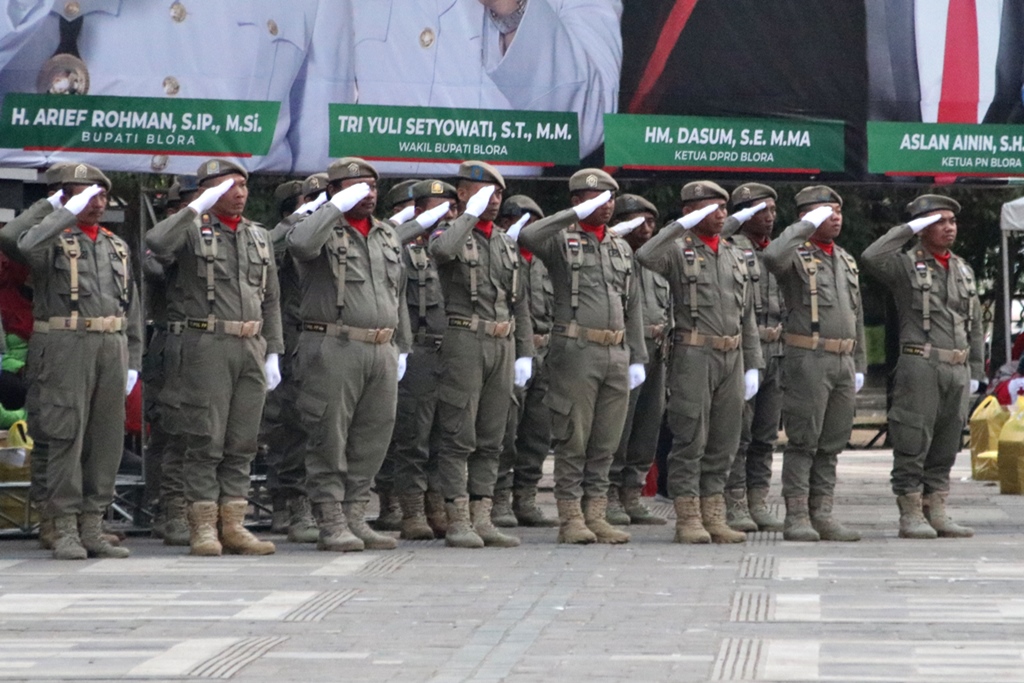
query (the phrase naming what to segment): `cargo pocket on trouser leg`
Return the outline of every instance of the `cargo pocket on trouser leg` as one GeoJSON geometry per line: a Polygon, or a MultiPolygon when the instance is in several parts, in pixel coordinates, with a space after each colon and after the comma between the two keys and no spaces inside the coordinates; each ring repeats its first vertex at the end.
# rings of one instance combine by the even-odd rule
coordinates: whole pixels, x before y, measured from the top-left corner
{"type": "Polygon", "coordinates": [[[571,418],[572,409],[574,405],[573,401],[561,395],[549,391],[544,397],[542,403],[551,411],[551,438],[554,443],[564,443],[570,441],[574,434],[574,425],[571,418]]]}
{"type": "Polygon", "coordinates": [[[916,456],[923,454],[927,446],[927,440],[925,418],[904,408],[892,407],[888,415],[888,433],[890,441],[894,449],[904,454],[916,456]]]}
{"type": "Polygon", "coordinates": [[[82,496],[81,454],[74,450],[74,445],[81,428],[78,409],[68,399],[56,392],[41,388],[39,395],[39,423],[34,429],[40,441],[48,445],[48,457],[46,467],[46,496],[52,515],[81,512],[82,496]]]}

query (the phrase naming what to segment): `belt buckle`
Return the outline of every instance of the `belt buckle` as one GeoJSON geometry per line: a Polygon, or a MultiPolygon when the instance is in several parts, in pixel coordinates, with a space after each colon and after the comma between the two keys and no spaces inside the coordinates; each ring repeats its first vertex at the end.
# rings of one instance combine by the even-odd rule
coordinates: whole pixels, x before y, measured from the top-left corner
{"type": "Polygon", "coordinates": [[[952,355],[953,360],[955,364],[963,364],[967,361],[968,352],[965,350],[955,350],[952,355]]]}
{"type": "Polygon", "coordinates": [[[383,344],[389,342],[389,334],[390,330],[384,328],[381,328],[373,330],[373,335],[372,342],[375,344],[383,344]]]}
{"type": "Polygon", "coordinates": [[[240,333],[242,337],[256,337],[257,331],[258,321],[244,321],[241,325],[240,333]]]}
{"type": "Polygon", "coordinates": [[[494,326],[494,335],[492,336],[503,338],[508,336],[510,331],[510,326],[511,326],[509,321],[505,321],[503,322],[496,322],[494,326]]]}
{"type": "Polygon", "coordinates": [[[845,339],[841,344],[841,352],[848,354],[852,354],[854,349],[855,341],[850,339],[845,339]]]}

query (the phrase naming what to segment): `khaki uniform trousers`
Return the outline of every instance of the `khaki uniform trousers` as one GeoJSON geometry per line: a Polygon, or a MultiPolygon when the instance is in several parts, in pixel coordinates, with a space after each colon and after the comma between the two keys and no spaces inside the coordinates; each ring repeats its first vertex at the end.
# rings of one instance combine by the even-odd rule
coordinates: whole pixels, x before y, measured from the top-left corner
{"type": "Polygon", "coordinates": [[[534,374],[525,388],[515,388],[507,426],[499,468],[498,489],[536,487],[543,473],[543,464],[550,451],[551,418],[549,409],[543,403],[549,383],[545,362],[539,357],[534,359],[534,374]]]}
{"type": "Polygon", "coordinates": [[[267,487],[271,494],[289,498],[305,495],[305,476],[306,434],[297,406],[300,387],[295,368],[295,353],[298,341],[298,331],[293,331],[294,325],[289,325],[285,333],[285,352],[280,358],[281,384],[267,396],[262,425],[263,437],[268,447],[267,487]]]}
{"type": "MultiPolygon", "coordinates": [[[[654,459],[663,416],[666,408],[666,366],[664,362],[657,360],[645,364],[646,379],[640,386],[630,392],[628,409],[622,435],[609,472],[610,483],[620,488],[638,488],[644,485],[648,471],[654,459]]],[[[646,340],[649,358],[660,358],[660,341],[646,340]]]]}
{"type": "MultiPolygon", "coordinates": [[[[182,335],[162,333],[160,352],[160,383],[155,397],[158,427],[151,432],[151,447],[156,451],[160,461],[160,499],[165,500],[169,497],[185,497],[185,440],[183,430],[181,361],[182,335]]],[[[153,388],[147,385],[144,390],[153,388]]]]}
{"type": "Polygon", "coordinates": [[[416,344],[407,359],[406,373],[398,386],[396,419],[389,451],[387,458],[393,462],[393,487],[397,495],[423,493],[428,489],[429,477],[428,470],[431,459],[431,435],[434,428],[437,403],[437,386],[440,363],[440,355],[437,345],[416,344]]]}
{"type": "Polygon", "coordinates": [[[771,481],[773,453],[778,437],[782,405],[782,393],[780,384],[781,356],[766,356],[766,365],[758,392],[753,398],[745,403],[739,446],[731,467],[727,483],[727,489],[768,489],[771,481]]]}

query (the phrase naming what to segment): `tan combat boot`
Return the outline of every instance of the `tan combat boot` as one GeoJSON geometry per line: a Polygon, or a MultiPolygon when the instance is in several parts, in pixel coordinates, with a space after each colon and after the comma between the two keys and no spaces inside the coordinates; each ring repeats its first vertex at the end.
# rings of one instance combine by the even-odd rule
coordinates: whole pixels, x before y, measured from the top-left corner
{"type": "Polygon", "coordinates": [[[501,547],[505,548],[516,547],[520,545],[520,538],[501,533],[492,522],[492,500],[488,498],[482,498],[478,500],[470,500],[469,505],[471,521],[475,532],[483,541],[486,547],[501,547]]]}
{"type": "Polygon", "coordinates": [[[401,494],[399,501],[402,512],[402,520],[400,538],[407,540],[433,540],[435,536],[425,514],[424,494],[420,492],[401,494]]]}
{"type": "Polygon", "coordinates": [[[243,555],[266,555],[273,554],[276,550],[275,545],[268,541],[261,541],[245,528],[244,522],[249,502],[243,498],[223,499],[219,507],[221,540],[224,552],[243,555]]]}
{"type": "Polygon", "coordinates": [[[952,521],[947,515],[945,502],[949,491],[936,491],[923,496],[923,514],[940,537],[964,538],[974,536],[973,528],[960,525],[952,521]]]}
{"type": "Polygon", "coordinates": [[[726,522],[726,507],[724,494],[700,497],[700,506],[703,525],[714,543],[740,543],[746,541],[746,534],[742,532],[733,530],[726,522]]]}
{"type": "Polygon", "coordinates": [[[445,505],[447,519],[445,541],[446,546],[461,548],[484,548],[484,541],[476,532],[470,520],[469,502],[468,497],[459,497],[450,502],[446,500],[445,505]]]}
{"type": "Polygon", "coordinates": [[[922,495],[919,491],[898,496],[897,502],[900,513],[899,526],[899,537],[913,539],[934,539],[938,537],[937,530],[933,528],[923,514],[923,507],[922,495]]]}
{"type": "Polygon", "coordinates": [[[518,521],[512,510],[511,503],[511,489],[505,488],[503,489],[495,489],[492,501],[491,516],[491,520],[494,526],[504,528],[513,528],[518,526],[518,521]]]}
{"type": "Polygon", "coordinates": [[[384,487],[378,487],[377,492],[379,503],[379,510],[378,517],[372,522],[372,528],[378,531],[400,531],[402,516],[400,505],[398,500],[390,486],[384,487]]]}
{"type": "Polygon", "coordinates": [[[725,491],[726,515],[727,525],[734,530],[742,532],[758,532],[758,526],[751,516],[748,505],[745,489],[730,489],[725,491]]]}
{"type": "Polygon", "coordinates": [[[163,545],[174,546],[190,546],[190,530],[187,515],[187,504],[182,496],[168,497],[163,503],[162,507],[164,511],[163,536],[163,545]]]}
{"type": "Polygon", "coordinates": [[[711,536],[703,526],[700,504],[700,499],[696,496],[683,496],[675,498],[673,502],[676,515],[674,542],[689,544],[706,544],[711,542],[711,536]]]}
{"type": "Polygon", "coordinates": [[[378,533],[371,528],[366,521],[366,509],[368,505],[368,501],[357,501],[343,504],[344,512],[349,528],[355,536],[363,541],[366,549],[373,550],[391,550],[397,548],[397,540],[389,535],[378,533]]]}
{"type": "MultiPolygon", "coordinates": [[[[640,525],[667,525],[667,520],[654,514],[642,501],[642,487],[628,487],[620,489],[621,501],[626,514],[628,515],[631,524],[640,525]]],[[[611,494],[609,494],[609,500],[611,500],[611,494]]]]}
{"type": "Polygon", "coordinates": [[[628,526],[630,523],[630,517],[623,506],[620,495],[620,489],[615,485],[609,485],[608,492],[606,499],[607,503],[606,508],[605,518],[608,524],[623,526],[628,526]]]}
{"type": "Polygon", "coordinates": [[[595,535],[598,543],[622,544],[630,542],[630,534],[616,528],[607,521],[607,510],[608,500],[607,496],[596,496],[594,497],[585,497],[583,503],[583,510],[586,527],[595,535]]]}
{"type": "Polygon", "coordinates": [[[273,534],[283,534],[287,533],[289,522],[289,513],[287,505],[287,496],[282,493],[274,493],[271,500],[272,511],[270,532],[273,534]]]}
{"type": "Polygon", "coordinates": [[[341,502],[315,503],[312,507],[318,528],[317,549],[322,551],[339,552],[355,552],[364,550],[365,546],[363,542],[352,533],[348,526],[341,502]]]}
{"type": "Polygon", "coordinates": [[[104,536],[102,530],[102,515],[98,513],[82,513],[78,517],[80,538],[82,545],[86,550],[89,557],[123,559],[129,556],[130,552],[127,548],[111,545],[104,536]]]}
{"type": "Polygon", "coordinates": [[[47,513],[41,513],[39,524],[39,532],[38,543],[40,548],[46,550],[52,550],[57,536],[54,519],[47,513]]]}
{"type": "Polygon", "coordinates": [[[597,542],[597,536],[586,526],[580,501],[576,499],[565,500],[557,499],[556,503],[560,522],[557,543],[588,544],[597,542]]]}
{"type": "Polygon", "coordinates": [[[558,520],[546,517],[536,502],[537,486],[525,486],[513,490],[513,511],[520,526],[531,527],[555,527],[559,526],[558,520]]]}
{"type": "Polygon", "coordinates": [[[767,503],[767,499],[769,491],[767,488],[752,488],[747,490],[748,508],[752,519],[755,523],[760,531],[777,532],[783,530],[783,522],[773,515],[769,510],[767,503]]]}
{"type": "Polygon", "coordinates": [[[305,494],[288,499],[289,521],[287,538],[290,542],[299,543],[316,543],[319,539],[319,532],[312,511],[311,503],[305,494]]]}
{"type": "Polygon", "coordinates": [[[816,542],[821,540],[819,534],[811,524],[809,513],[808,498],[804,496],[785,498],[786,512],[783,533],[784,540],[802,542],[816,542]]]}
{"type": "Polygon", "coordinates": [[[189,505],[188,514],[190,529],[190,554],[200,556],[220,556],[222,552],[222,546],[219,540],[217,531],[219,512],[217,503],[213,501],[196,501],[189,505]]]}
{"type": "Polygon", "coordinates": [[[809,506],[811,523],[814,529],[818,532],[820,539],[825,541],[854,542],[861,540],[860,533],[844,526],[832,516],[834,497],[825,495],[812,495],[809,499],[809,506]]]}
{"type": "Polygon", "coordinates": [[[83,546],[79,535],[77,515],[72,514],[67,515],[60,515],[52,518],[55,536],[52,547],[53,558],[60,560],[85,560],[88,556],[86,550],[83,546]]]}
{"type": "Polygon", "coordinates": [[[440,493],[429,490],[424,494],[424,508],[427,521],[433,532],[435,538],[441,539],[445,538],[448,525],[448,515],[446,511],[446,505],[443,497],[440,493]]]}

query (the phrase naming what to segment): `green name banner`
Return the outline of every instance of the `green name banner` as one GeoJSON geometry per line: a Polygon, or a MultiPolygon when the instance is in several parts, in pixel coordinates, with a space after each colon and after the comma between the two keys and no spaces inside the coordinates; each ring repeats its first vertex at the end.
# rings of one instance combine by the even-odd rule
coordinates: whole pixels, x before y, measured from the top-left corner
{"type": "Polygon", "coordinates": [[[4,147],[31,150],[75,150],[103,153],[148,153],[211,155],[243,157],[267,155],[272,142],[280,103],[274,102],[60,95],[7,93],[0,111],[0,139],[4,147]]]}
{"type": "Polygon", "coordinates": [[[872,173],[895,175],[922,175],[951,174],[965,176],[1024,176],[1024,128],[1017,125],[992,125],[881,122],[868,122],[868,170],[872,173]]]}
{"type": "Polygon", "coordinates": [[[842,121],[822,120],[791,121],[787,120],[616,114],[605,114],[605,163],[610,166],[652,170],[750,171],[815,174],[824,171],[843,171],[845,164],[844,125],[842,121]]]}
{"type": "Polygon", "coordinates": [[[578,116],[574,113],[409,107],[330,104],[329,109],[330,126],[329,151],[331,157],[358,156],[374,160],[401,161],[436,161],[455,162],[475,158],[492,162],[542,166],[579,164],[578,116]]]}

